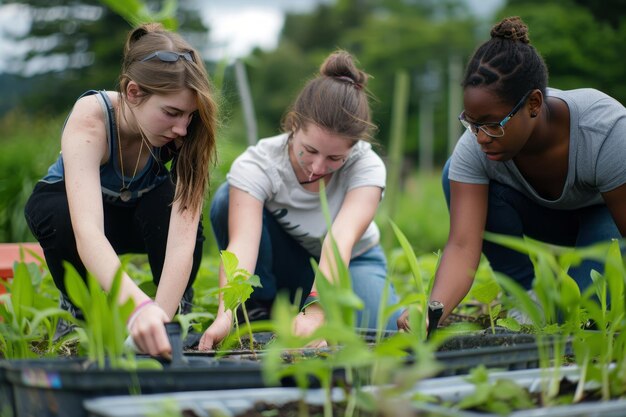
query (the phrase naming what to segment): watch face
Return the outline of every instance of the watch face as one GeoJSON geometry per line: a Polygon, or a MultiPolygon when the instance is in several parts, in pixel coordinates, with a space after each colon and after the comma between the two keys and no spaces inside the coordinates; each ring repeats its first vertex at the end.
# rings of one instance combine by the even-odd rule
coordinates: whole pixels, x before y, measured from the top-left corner
{"type": "Polygon", "coordinates": [[[432,301],[430,301],[428,305],[429,305],[429,309],[434,310],[443,309],[444,307],[444,306],[441,302],[434,300],[432,301]]]}

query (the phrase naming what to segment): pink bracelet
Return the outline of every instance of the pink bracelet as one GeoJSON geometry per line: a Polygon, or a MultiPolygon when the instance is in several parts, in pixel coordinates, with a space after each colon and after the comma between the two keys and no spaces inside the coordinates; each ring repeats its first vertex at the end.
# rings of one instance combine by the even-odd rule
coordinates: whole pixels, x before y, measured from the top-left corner
{"type": "Polygon", "coordinates": [[[141,310],[147,306],[155,303],[156,302],[151,299],[147,299],[142,302],[135,307],[133,311],[130,315],[127,322],[127,325],[130,329],[132,323],[137,315],[141,310]]]}

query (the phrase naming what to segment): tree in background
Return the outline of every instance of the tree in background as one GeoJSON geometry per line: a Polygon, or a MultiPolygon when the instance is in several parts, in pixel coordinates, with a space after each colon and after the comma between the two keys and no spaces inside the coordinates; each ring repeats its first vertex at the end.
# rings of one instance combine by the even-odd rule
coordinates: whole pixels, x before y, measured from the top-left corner
{"type": "MultiPolygon", "coordinates": [[[[446,86],[447,66],[450,56],[468,56],[476,43],[474,27],[478,25],[470,16],[462,0],[339,0],[332,4],[322,3],[312,13],[287,15],[277,49],[269,52],[257,50],[249,60],[251,86],[259,119],[260,137],[276,133],[276,127],[283,111],[290,102],[292,93],[300,88],[299,81],[314,74],[317,69],[316,63],[334,49],[341,48],[353,53],[368,72],[374,76],[368,86],[376,99],[373,105],[375,122],[381,127],[377,139],[385,146],[389,135],[390,112],[395,74],[400,69],[408,70],[412,77],[412,88],[408,132],[407,137],[416,139],[418,126],[417,117],[420,90],[416,88],[418,78],[428,69],[434,66],[442,79],[441,88],[437,93],[436,127],[439,136],[444,139],[447,134],[447,116],[445,111],[447,104],[446,86]]],[[[438,142],[439,160],[446,156],[446,139],[438,142]]],[[[408,140],[406,151],[414,154],[417,152],[417,140],[408,140]]]]}
{"type": "Polygon", "coordinates": [[[529,1],[512,0],[498,15],[502,17],[509,15],[520,15],[531,29],[531,41],[545,59],[550,75],[550,86],[565,89],[592,87],[603,91],[626,104],[626,66],[622,65],[624,48],[626,41],[626,21],[623,17],[625,2],[621,0],[609,0],[599,3],[583,0],[558,0],[549,3],[529,1]]]}
{"type": "MultiPolygon", "coordinates": [[[[104,3],[117,3],[113,0],[17,0],[12,2],[22,4],[27,8],[32,23],[28,33],[15,41],[28,43],[33,46],[23,61],[14,62],[8,71],[21,75],[21,82],[29,85],[24,97],[11,105],[25,107],[29,113],[54,114],[66,111],[81,93],[88,89],[116,89],[121,59],[121,49],[131,24],[104,3]]],[[[192,41],[198,42],[201,50],[207,41],[208,30],[201,21],[198,13],[192,9],[193,0],[178,1],[166,1],[174,5],[173,16],[163,16],[163,20],[172,24],[178,22],[181,34],[192,41]]],[[[140,6],[145,7],[146,15],[152,10],[158,11],[162,5],[160,1],[143,2],[136,0],[117,2],[128,8],[140,6]]]]}

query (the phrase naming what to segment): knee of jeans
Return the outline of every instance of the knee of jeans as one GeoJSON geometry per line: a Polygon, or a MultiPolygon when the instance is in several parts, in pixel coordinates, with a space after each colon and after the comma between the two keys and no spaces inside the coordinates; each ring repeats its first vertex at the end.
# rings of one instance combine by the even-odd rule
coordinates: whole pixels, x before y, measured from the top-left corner
{"type": "MultiPolygon", "coordinates": [[[[357,317],[356,326],[362,328],[374,329],[379,328],[386,330],[394,331],[397,330],[397,321],[402,311],[400,308],[387,317],[381,317],[385,322],[383,323],[379,323],[379,313],[377,308],[366,308],[358,312],[357,317]]],[[[393,304],[388,304],[387,307],[388,307],[393,304]]]]}
{"type": "MultiPolygon", "coordinates": [[[[580,221],[580,227],[576,243],[576,246],[587,246],[598,242],[607,241],[614,239],[621,239],[621,234],[607,206],[606,205],[589,207],[581,210],[580,221]]],[[[624,252],[623,241],[621,245],[622,252],[624,252]]]]}

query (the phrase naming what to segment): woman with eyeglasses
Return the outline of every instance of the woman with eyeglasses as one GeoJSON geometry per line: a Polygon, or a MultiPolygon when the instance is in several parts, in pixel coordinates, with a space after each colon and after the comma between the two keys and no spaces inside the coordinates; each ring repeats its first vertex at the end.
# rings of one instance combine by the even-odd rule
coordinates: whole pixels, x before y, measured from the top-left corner
{"type": "MultiPolygon", "coordinates": [[[[534,269],[528,256],[483,239],[483,231],[519,237],[527,236],[543,242],[564,246],[579,247],[623,237],[626,233],[626,167],[623,160],[626,153],[626,109],[614,99],[599,91],[588,88],[565,91],[547,87],[548,71],[542,58],[529,41],[528,28],[518,16],[504,19],[492,28],[491,38],[479,47],[469,61],[462,84],[464,88],[464,110],[458,118],[466,128],[443,172],[443,186],[450,211],[450,231],[429,299],[444,304],[443,319],[451,312],[468,292],[483,252],[494,270],[512,278],[529,291],[533,287],[534,269]]],[[[568,271],[582,291],[591,284],[590,270],[604,270],[599,262],[586,260],[568,271]]],[[[406,310],[399,321],[399,327],[408,328],[406,310]]]]}
{"type": "MultiPolygon", "coordinates": [[[[318,75],[306,84],[285,116],[283,122],[283,134],[262,140],[250,147],[235,160],[227,177],[228,182],[222,185],[213,198],[210,215],[218,246],[235,254],[238,258],[240,267],[259,276],[262,286],[255,288],[245,307],[252,319],[268,319],[277,294],[283,292],[300,305],[300,312],[293,321],[296,335],[309,336],[324,322],[325,314],[318,301],[315,274],[310,259],[317,261],[322,272],[330,280],[336,279],[332,247],[320,201],[320,186],[324,183],[332,222],[331,231],[344,263],[349,266],[353,290],[365,305],[356,318],[358,326],[375,328],[386,279],[386,259],[379,243],[379,231],[373,220],[385,187],[386,171],[382,161],[373,150],[369,142],[373,131],[367,94],[365,88],[369,76],[356,67],[352,56],[344,51],[337,51],[326,58],[318,75]]],[[[199,349],[210,349],[230,332],[233,321],[233,311],[226,310],[221,299],[217,317],[201,338],[199,349]]],[[[395,302],[395,292],[390,288],[387,306],[395,302]]],[[[226,278],[221,268],[220,287],[226,285],[226,278]]],[[[395,329],[397,316],[388,322],[390,327],[395,329]]],[[[323,346],[325,341],[315,341],[311,346],[323,346]]]]}
{"type": "MultiPolygon", "coordinates": [[[[123,271],[119,303],[134,300],[135,308],[128,322],[128,330],[136,346],[143,352],[153,355],[168,355],[171,349],[163,324],[170,321],[178,309],[189,311],[192,294],[192,285],[201,261],[204,236],[200,219],[210,166],[215,158],[216,107],[205,67],[197,52],[177,34],[166,30],[159,24],[145,24],[131,31],[127,39],[119,82],[119,92],[90,90],[78,99],[66,121],[61,138],[61,154],[42,180],[38,182],[25,208],[26,221],[43,249],[48,267],[61,295],[61,307],[80,318],[82,313],[69,298],[66,290],[64,262],[68,262],[85,279],[88,272],[94,276],[105,291],[110,290],[114,276],[121,266],[119,254],[147,253],[157,292],[154,301],[137,286],[127,273],[123,271]]],[[[56,340],[68,333],[72,326],[63,321],[57,328],[56,340]]]]}

